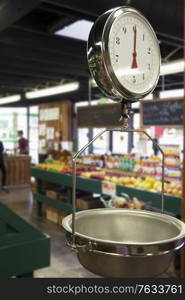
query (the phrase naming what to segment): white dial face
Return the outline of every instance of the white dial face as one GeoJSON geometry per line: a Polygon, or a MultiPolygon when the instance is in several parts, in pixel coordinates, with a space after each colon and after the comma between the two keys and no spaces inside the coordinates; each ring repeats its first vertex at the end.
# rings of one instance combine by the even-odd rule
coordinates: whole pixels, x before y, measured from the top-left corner
{"type": "Polygon", "coordinates": [[[151,28],[143,17],[133,12],[128,12],[117,17],[113,23],[109,35],[108,47],[111,66],[116,77],[119,82],[124,88],[133,93],[140,94],[144,94],[154,87],[159,74],[160,62],[160,54],[158,42],[151,28]]]}

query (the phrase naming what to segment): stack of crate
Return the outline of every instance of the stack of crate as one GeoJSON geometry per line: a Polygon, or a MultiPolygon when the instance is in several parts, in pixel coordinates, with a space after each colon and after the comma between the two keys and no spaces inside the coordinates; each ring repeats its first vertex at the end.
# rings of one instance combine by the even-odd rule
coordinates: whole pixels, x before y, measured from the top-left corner
{"type": "MultiPolygon", "coordinates": [[[[46,205],[44,205],[44,208],[46,219],[60,226],[62,222],[62,220],[66,215],[67,217],[67,213],[63,211],[58,210],[50,206],[46,205]]],[[[63,197],[61,193],[57,191],[51,190],[47,190],[46,192],[46,196],[50,198],[55,199],[61,201],[63,200],[63,197]]]]}
{"type": "MultiPolygon", "coordinates": [[[[99,199],[100,198],[93,198],[92,195],[88,195],[82,194],[77,197],[77,208],[81,209],[82,210],[99,208],[103,206],[102,205],[99,199]]],[[[47,205],[44,205],[44,208],[46,219],[55,223],[59,225],[60,226],[62,225],[62,221],[63,219],[67,214],[66,212],[59,210],[58,210],[47,205]]],[[[60,192],[52,190],[47,190],[46,192],[46,196],[53,199],[60,201],[64,201],[65,199],[65,197],[60,192]]]]}

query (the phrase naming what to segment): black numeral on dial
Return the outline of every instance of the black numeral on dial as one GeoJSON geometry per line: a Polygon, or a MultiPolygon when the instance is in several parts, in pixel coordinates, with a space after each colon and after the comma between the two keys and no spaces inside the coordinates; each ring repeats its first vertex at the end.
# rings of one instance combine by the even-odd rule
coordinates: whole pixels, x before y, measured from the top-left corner
{"type": "Polygon", "coordinates": [[[115,61],[118,62],[119,56],[120,55],[115,55],[115,61]]]}
{"type": "Polygon", "coordinates": [[[120,38],[118,37],[116,37],[116,44],[119,45],[120,43],[120,38]]]}
{"type": "Polygon", "coordinates": [[[137,77],[133,76],[133,83],[136,83],[136,78],[137,77]]]}
{"type": "Polygon", "coordinates": [[[133,26],[133,31],[136,31],[136,25],[133,26]]]}
{"type": "Polygon", "coordinates": [[[151,69],[151,65],[149,64],[147,64],[147,69],[150,70],[151,69]]]}
{"type": "Polygon", "coordinates": [[[151,50],[150,46],[147,50],[147,53],[150,54],[151,54],[151,50]]]}
{"type": "Polygon", "coordinates": [[[123,30],[123,31],[125,35],[127,31],[125,26],[124,25],[123,30]]]}

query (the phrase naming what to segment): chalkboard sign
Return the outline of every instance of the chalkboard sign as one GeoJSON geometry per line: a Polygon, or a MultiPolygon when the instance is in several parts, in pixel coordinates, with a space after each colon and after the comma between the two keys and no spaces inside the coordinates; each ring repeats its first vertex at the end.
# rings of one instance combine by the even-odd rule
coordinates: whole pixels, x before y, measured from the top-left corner
{"type": "Polygon", "coordinates": [[[142,126],[182,126],[183,124],[183,105],[184,99],[182,98],[180,99],[164,99],[154,100],[142,101],[141,104],[141,120],[142,126]]]}
{"type": "Polygon", "coordinates": [[[77,110],[77,123],[78,127],[98,127],[96,128],[103,127],[116,126],[120,126],[121,123],[119,121],[121,114],[121,105],[117,103],[113,103],[115,104],[110,104],[96,105],[80,107],[77,110]]]}

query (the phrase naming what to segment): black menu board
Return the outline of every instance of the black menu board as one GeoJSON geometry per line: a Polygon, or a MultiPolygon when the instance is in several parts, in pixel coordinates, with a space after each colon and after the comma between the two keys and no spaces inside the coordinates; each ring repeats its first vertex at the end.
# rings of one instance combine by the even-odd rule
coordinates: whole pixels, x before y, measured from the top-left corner
{"type": "Polygon", "coordinates": [[[151,100],[141,101],[140,112],[141,110],[141,125],[144,126],[182,126],[183,124],[183,108],[184,98],[179,98],[181,99],[167,99],[151,100]]]}
{"type": "Polygon", "coordinates": [[[102,127],[119,126],[120,124],[119,120],[121,115],[121,107],[120,103],[114,103],[112,104],[102,104],[79,107],[77,110],[77,126],[80,127],[102,127]]]}

